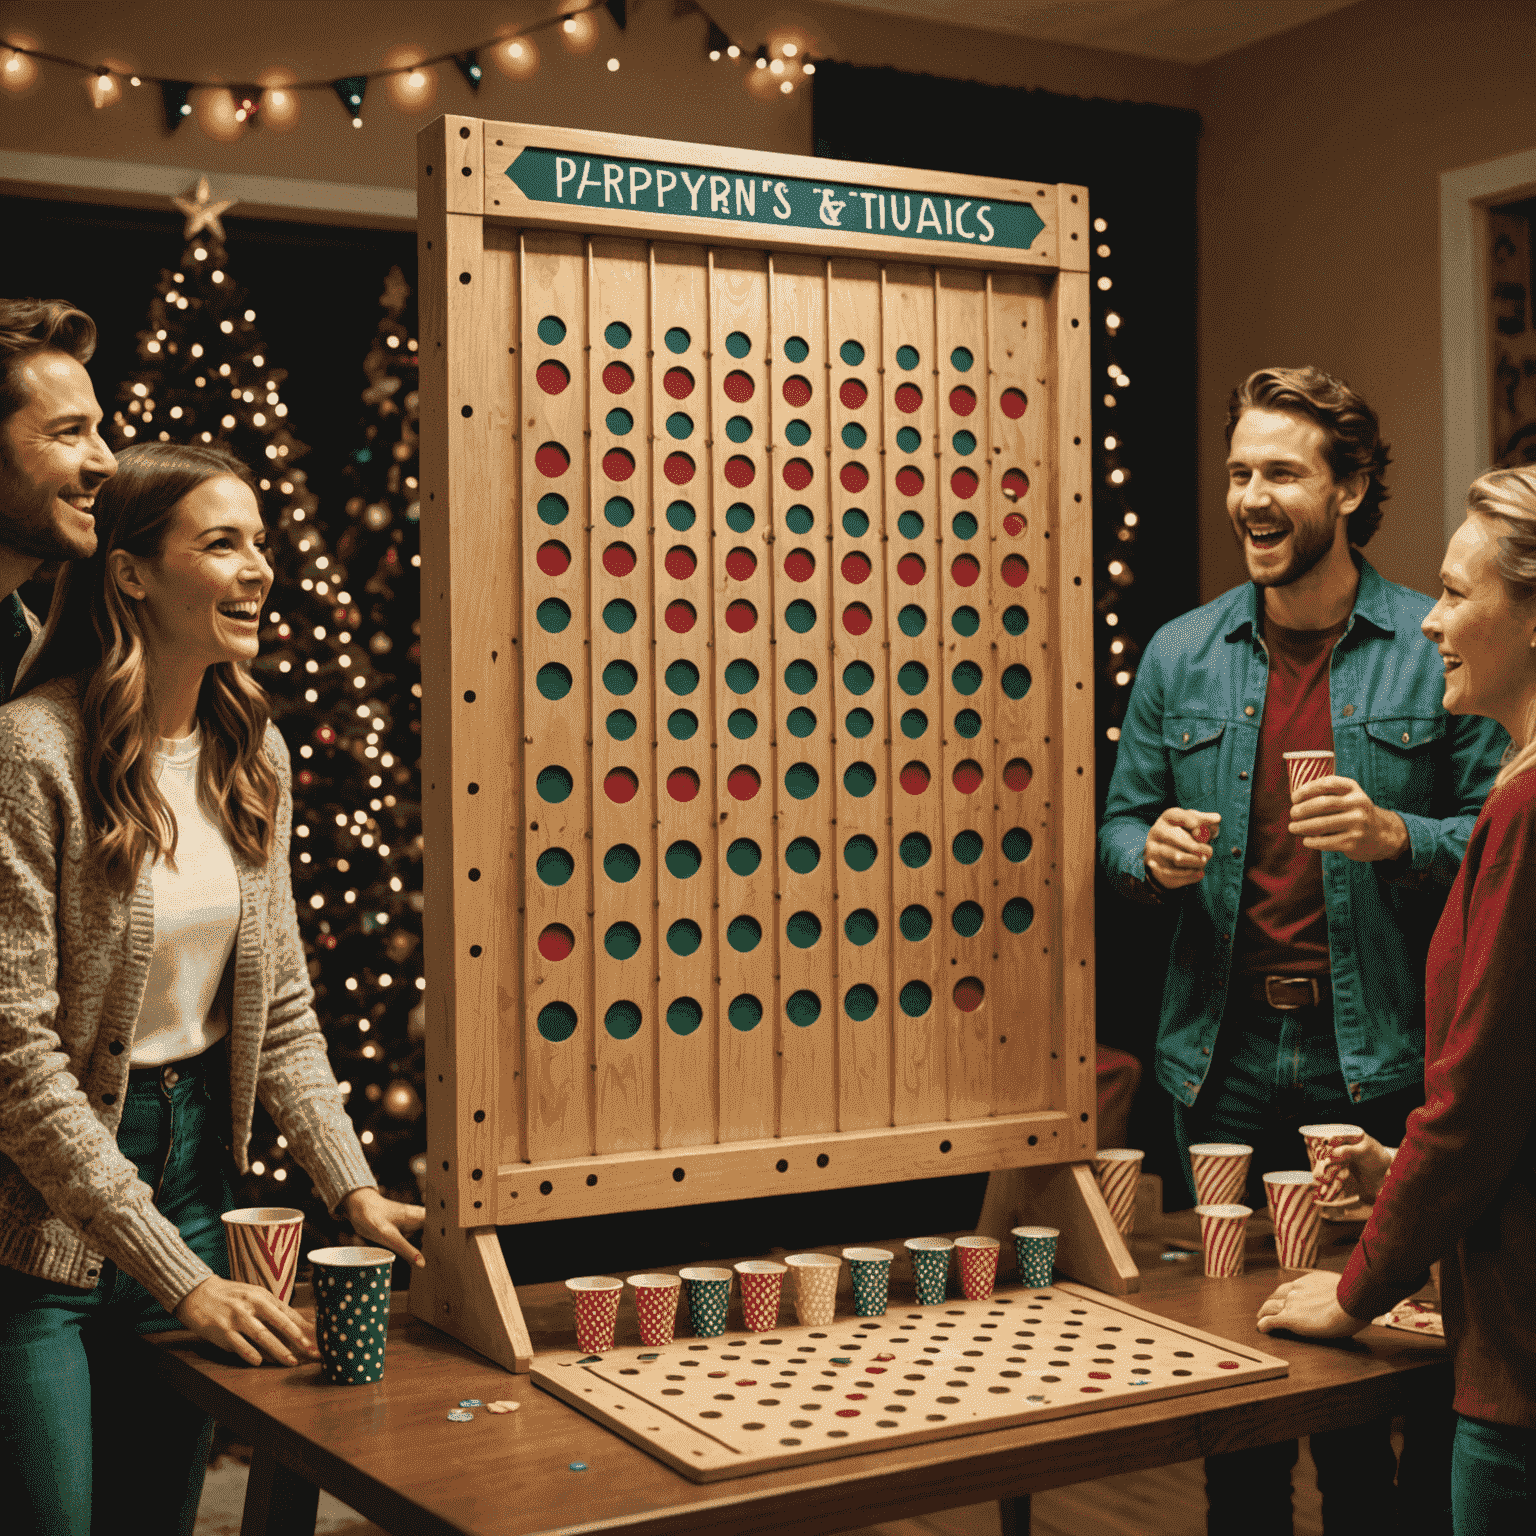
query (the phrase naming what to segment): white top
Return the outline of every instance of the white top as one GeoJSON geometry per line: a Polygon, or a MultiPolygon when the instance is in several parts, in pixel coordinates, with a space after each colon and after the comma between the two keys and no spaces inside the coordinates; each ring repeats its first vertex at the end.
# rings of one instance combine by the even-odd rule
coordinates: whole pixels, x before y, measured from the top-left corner
{"type": "Polygon", "coordinates": [[[196,730],[182,740],[162,740],[157,787],[175,815],[178,831],[174,870],[160,857],[153,867],[154,948],[130,1058],[132,1067],[156,1066],[198,1055],[228,1033],[230,998],[219,990],[233,950],[240,916],[240,894],[235,864],[221,828],[209,819],[198,801],[197,787],[201,734],[196,730]]]}

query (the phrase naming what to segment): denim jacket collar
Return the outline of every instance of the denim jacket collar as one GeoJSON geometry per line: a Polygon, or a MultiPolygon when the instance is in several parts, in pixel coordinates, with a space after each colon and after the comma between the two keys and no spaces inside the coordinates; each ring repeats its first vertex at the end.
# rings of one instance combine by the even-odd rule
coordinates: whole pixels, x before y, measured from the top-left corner
{"type": "MultiPolygon", "coordinates": [[[[1397,634],[1391,599],[1386,582],[1357,550],[1351,552],[1359,574],[1357,592],[1345,632],[1346,636],[1352,632],[1358,620],[1367,623],[1381,635],[1389,639],[1397,634]]],[[[1237,623],[1225,632],[1224,639],[1230,643],[1245,638],[1256,641],[1259,635],[1261,588],[1252,581],[1233,591],[1233,611],[1237,623]]]]}

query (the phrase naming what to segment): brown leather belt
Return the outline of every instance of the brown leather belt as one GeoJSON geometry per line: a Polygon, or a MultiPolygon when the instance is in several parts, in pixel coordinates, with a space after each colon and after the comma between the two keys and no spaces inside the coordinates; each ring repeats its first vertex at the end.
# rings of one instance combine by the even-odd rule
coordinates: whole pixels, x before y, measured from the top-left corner
{"type": "Polygon", "coordinates": [[[1255,1004],[1277,1011],[1289,1011],[1332,1003],[1331,986],[1329,977],[1288,977],[1271,975],[1253,979],[1250,996],[1255,1004]]]}

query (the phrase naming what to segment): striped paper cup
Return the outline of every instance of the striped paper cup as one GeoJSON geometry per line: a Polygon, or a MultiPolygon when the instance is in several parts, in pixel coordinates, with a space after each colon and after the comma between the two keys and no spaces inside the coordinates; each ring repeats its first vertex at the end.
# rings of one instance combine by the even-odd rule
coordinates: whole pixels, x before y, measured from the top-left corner
{"type": "Polygon", "coordinates": [[[1247,1221],[1252,1214],[1251,1207],[1233,1203],[1214,1203],[1197,1205],[1196,1212],[1200,1220],[1202,1244],[1204,1251],[1204,1273],[1207,1278],[1228,1278],[1244,1274],[1244,1238],[1247,1221]]]}
{"type": "Polygon", "coordinates": [[[568,1279],[565,1283],[574,1300],[577,1343],[580,1350],[587,1354],[598,1353],[614,1348],[616,1321],[624,1282],[612,1277],[588,1276],[568,1279]]]}
{"type": "Polygon", "coordinates": [[[787,1266],[778,1262],[763,1260],[753,1260],[740,1262],[734,1267],[740,1279],[744,1327],[747,1332],[760,1333],[772,1331],[777,1325],[782,1286],[787,1266]]]}
{"type": "Polygon", "coordinates": [[[1325,1172],[1325,1163],[1333,1138],[1339,1137],[1357,1140],[1366,1133],[1357,1125],[1345,1123],[1319,1123],[1300,1126],[1299,1131],[1306,1144],[1310,1164],[1315,1180],[1314,1199],[1319,1201],[1339,1199],[1348,1171],[1339,1167],[1325,1172]]]}
{"type": "Polygon", "coordinates": [[[793,1276],[796,1311],[801,1326],[829,1326],[833,1321],[842,1260],[834,1255],[813,1252],[788,1256],[785,1261],[793,1276]]]}
{"type": "Polygon", "coordinates": [[[950,1239],[939,1237],[923,1237],[906,1240],[904,1244],[910,1256],[913,1268],[916,1298],[919,1305],[940,1305],[946,1300],[950,1259],[955,1245],[950,1239]]]}
{"type": "Polygon", "coordinates": [[[1311,1172],[1295,1170],[1267,1173],[1263,1175],[1269,1211],[1273,1223],[1279,1264],[1284,1268],[1301,1269],[1311,1268],[1316,1262],[1320,1214],[1312,1196],[1313,1184],[1311,1172]]]}
{"type": "Polygon", "coordinates": [[[1282,753],[1287,767],[1290,791],[1293,797],[1302,786],[1334,773],[1335,754],[1330,750],[1307,750],[1282,753]]]}
{"type": "Polygon", "coordinates": [[[366,1384],[379,1381],[383,1376],[389,1314],[391,1277],[394,1254],[381,1248],[345,1246],[314,1250],[305,1255],[311,1265],[316,1312],[316,1335],[324,1377],[333,1384],[366,1384]]]}
{"type": "Polygon", "coordinates": [[[1190,1145],[1189,1152],[1197,1205],[1218,1205],[1240,1202],[1247,1180],[1253,1148],[1244,1144],[1203,1143],[1190,1145]]]}
{"type": "Polygon", "coordinates": [[[231,1279],[263,1288],[285,1304],[291,1300],[304,1218],[302,1211],[289,1208],[256,1207],[238,1209],[223,1214],[231,1279]]]}
{"type": "Polygon", "coordinates": [[[686,1291],[691,1329],[697,1337],[718,1337],[725,1331],[732,1276],[731,1269],[709,1267],[682,1268],[680,1275],[686,1291]]]}
{"type": "Polygon", "coordinates": [[[1135,1203],[1144,1152],[1132,1149],[1115,1148],[1099,1150],[1093,1162],[1094,1173],[1111,1215],[1122,1234],[1130,1234],[1134,1223],[1135,1203]]]}
{"type": "Polygon", "coordinates": [[[963,1293],[968,1300],[982,1301],[990,1298],[995,1285],[1000,1249],[999,1240],[988,1236],[966,1236],[954,1240],[959,1259],[963,1293]]]}
{"type": "Polygon", "coordinates": [[[852,1282],[856,1315],[863,1317],[877,1317],[886,1315],[890,1270],[894,1255],[888,1250],[873,1248],[855,1247],[843,1250],[843,1257],[849,1261],[852,1282]]]}
{"type": "Polygon", "coordinates": [[[1010,1230],[1015,1242],[1021,1284],[1032,1287],[1048,1287],[1052,1282],[1059,1229],[1043,1226],[1022,1226],[1010,1230]]]}
{"type": "Polygon", "coordinates": [[[633,1275],[628,1282],[635,1292],[635,1304],[642,1344],[648,1347],[669,1346],[673,1341],[682,1282],[679,1276],[659,1273],[633,1275]]]}

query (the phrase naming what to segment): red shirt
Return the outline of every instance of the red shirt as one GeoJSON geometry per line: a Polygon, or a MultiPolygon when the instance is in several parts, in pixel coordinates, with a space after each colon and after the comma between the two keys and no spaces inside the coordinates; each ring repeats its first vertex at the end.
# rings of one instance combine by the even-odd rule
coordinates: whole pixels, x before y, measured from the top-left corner
{"type": "Polygon", "coordinates": [[[1455,1370],[1455,1409],[1462,1414],[1509,1425],[1536,1428],[1536,1016],[1536,773],[1533,768],[1494,790],[1479,815],[1428,953],[1426,980],[1426,1104],[1409,1116],[1406,1135],[1338,1289],[1338,1301],[1355,1318],[1371,1318],[1419,1287],[1430,1262],[1441,1258],[1442,1307],[1455,1370]]]}
{"type": "Polygon", "coordinates": [[[1234,975],[1249,978],[1266,975],[1326,977],[1330,964],[1321,856],[1288,831],[1291,815],[1289,778],[1283,752],[1295,750],[1333,750],[1328,666],[1333,647],[1345,630],[1347,619],[1323,631],[1302,631],[1283,628],[1266,615],[1261,622],[1271,663],[1254,770],[1245,870],[1234,949],[1234,975]]]}

